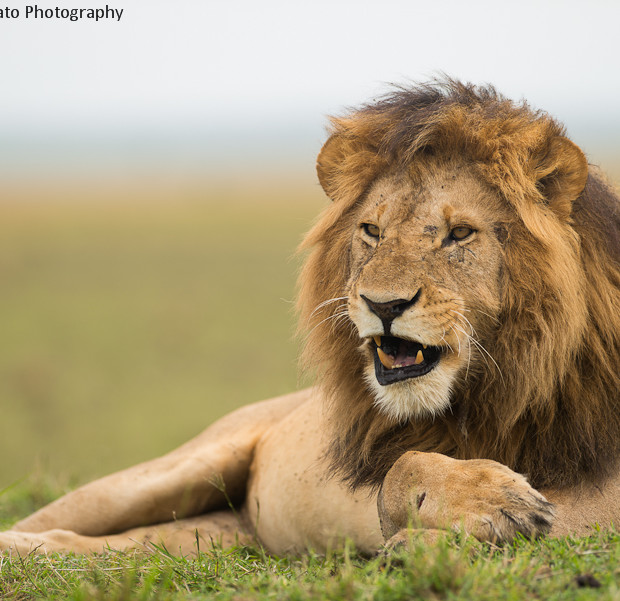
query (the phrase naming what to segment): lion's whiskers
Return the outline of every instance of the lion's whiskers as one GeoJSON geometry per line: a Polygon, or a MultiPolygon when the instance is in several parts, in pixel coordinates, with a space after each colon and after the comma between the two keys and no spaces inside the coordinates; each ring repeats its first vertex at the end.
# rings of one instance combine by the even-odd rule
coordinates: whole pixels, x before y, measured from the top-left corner
{"type": "Polygon", "coordinates": [[[461,311],[470,312],[476,312],[487,317],[492,320],[495,324],[499,325],[500,323],[499,319],[495,316],[481,310],[482,309],[468,307],[467,303],[463,299],[457,298],[451,298],[444,301],[447,303],[454,304],[458,305],[461,311]]]}
{"type": "Polygon", "coordinates": [[[459,299],[453,299],[450,301],[458,305],[459,305],[460,310],[468,312],[475,312],[485,316],[492,320],[495,324],[499,325],[500,321],[497,317],[488,313],[477,308],[466,308],[466,302],[459,299]]]}
{"type": "Polygon", "coordinates": [[[342,297],[338,297],[326,300],[318,304],[311,313],[309,317],[312,318],[314,315],[316,313],[327,306],[327,305],[343,300],[347,300],[348,302],[348,296],[344,296],[342,297]]]}
{"type": "MultiPolygon", "coordinates": [[[[348,312],[348,305],[345,303],[340,305],[335,308],[335,313],[323,319],[319,322],[307,333],[306,337],[308,337],[313,333],[315,329],[322,325],[324,323],[330,320],[336,320],[331,324],[332,332],[339,326],[341,325],[343,321],[349,317],[348,312]]],[[[339,299],[330,299],[330,303],[336,300],[342,300],[347,297],[343,297],[339,299]]]]}
{"type": "Polygon", "coordinates": [[[496,325],[498,325],[502,322],[496,317],[479,309],[473,309],[473,311],[475,311],[487,317],[493,321],[496,325]]]}
{"type": "Polygon", "coordinates": [[[487,364],[489,365],[487,357],[492,361],[498,371],[498,372],[503,383],[505,383],[501,369],[495,360],[492,356],[482,344],[473,336],[467,333],[465,330],[455,323],[454,327],[459,331],[484,354],[482,356],[487,364]]]}
{"type": "Polygon", "coordinates": [[[475,329],[469,320],[463,315],[460,312],[453,309],[453,310],[450,311],[456,315],[460,316],[461,320],[462,320],[469,326],[471,333],[472,336],[477,336],[477,334],[475,329]]]}
{"type": "Polygon", "coordinates": [[[442,327],[443,331],[441,337],[441,338],[449,350],[453,353],[454,351],[452,347],[447,341],[445,337],[446,331],[445,332],[445,327],[442,327]]]}
{"type": "MultiPolygon", "coordinates": [[[[466,371],[465,380],[467,380],[468,375],[470,366],[471,358],[471,344],[467,344],[468,352],[468,358],[466,371]]],[[[459,357],[460,355],[460,340],[453,325],[451,323],[450,326],[459,342],[459,357]]]]}
{"type": "Polygon", "coordinates": [[[449,324],[449,326],[452,330],[454,333],[457,340],[458,345],[458,349],[457,356],[459,356],[460,358],[461,350],[461,344],[459,336],[457,335],[455,330],[452,324],[449,324]]]}

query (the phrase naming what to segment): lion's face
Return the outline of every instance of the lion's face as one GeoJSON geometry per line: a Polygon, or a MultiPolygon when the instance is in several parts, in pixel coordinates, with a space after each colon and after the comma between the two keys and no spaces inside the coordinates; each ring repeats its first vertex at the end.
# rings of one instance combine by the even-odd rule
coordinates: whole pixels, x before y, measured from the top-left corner
{"type": "Polygon", "coordinates": [[[619,210],[617,195],[589,165],[580,149],[566,137],[562,126],[545,114],[505,99],[495,91],[449,80],[396,91],[345,115],[331,119],[330,134],[317,159],[317,175],[331,202],[305,239],[301,249],[309,251],[299,281],[300,328],[306,335],[302,364],[316,370],[332,429],[328,453],[333,470],[353,486],[378,485],[405,449],[438,451],[459,458],[491,458],[528,475],[538,485],[563,485],[610,473],[620,452],[620,422],[616,404],[620,382],[619,210]]]}
{"type": "Polygon", "coordinates": [[[500,272],[502,265],[502,248],[497,234],[509,216],[494,192],[483,184],[466,166],[457,163],[437,165],[429,162],[424,167],[387,173],[373,183],[357,210],[351,246],[350,278],[347,285],[348,312],[363,342],[361,348],[366,360],[365,377],[380,410],[397,420],[443,412],[449,406],[452,389],[476,370],[480,362],[493,362],[483,345],[496,324],[500,303],[500,272]]]}

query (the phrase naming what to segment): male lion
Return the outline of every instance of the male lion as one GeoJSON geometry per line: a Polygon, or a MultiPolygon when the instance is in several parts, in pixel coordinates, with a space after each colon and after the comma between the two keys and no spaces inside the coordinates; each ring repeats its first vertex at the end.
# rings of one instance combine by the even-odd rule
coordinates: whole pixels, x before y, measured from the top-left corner
{"type": "Polygon", "coordinates": [[[227,544],[255,535],[271,553],[298,553],[310,547],[321,551],[349,536],[361,551],[375,551],[386,539],[401,540],[409,523],[424,531],[462,529],[480,539],[501,542],[516,536],[585,534],[595,522],[605,528],[620,520],[620,200],[552,117],[503,98],[492,89],[447,81],[400,90],[335,120],[317,163],[319,181],[332,202],[302,245],[309,253],[300,281],[299,310],[307,335],[304,359],[317,373],[317,387],[249,406],[224,417],[192,441],[165,456],[90,483],[48,505],[0,535],[3,549],[86,552],[163,542],[171,552],[192,553],[198,537],[227,544]],[[239,512],[227,509],[226,494],[239,512]]]}

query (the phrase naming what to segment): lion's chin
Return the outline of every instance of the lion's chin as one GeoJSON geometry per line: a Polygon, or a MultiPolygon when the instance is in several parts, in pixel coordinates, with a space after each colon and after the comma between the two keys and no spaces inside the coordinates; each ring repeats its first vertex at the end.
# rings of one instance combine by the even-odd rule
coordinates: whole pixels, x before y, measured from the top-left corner
{"type": "Polygon", "coordinates": [[[407,379],[387,385],[380,384],[376,376],[374,364],[368,365],[365,371],[364,377],[375,399],[374,403],[378,410],[395,421],[401,423],[417,417],[431,417],[441,414],[449,407],[452,394],[452,390],[458,370],[456,366],[442,364],[423,375],[412,379],[407,379]]]}

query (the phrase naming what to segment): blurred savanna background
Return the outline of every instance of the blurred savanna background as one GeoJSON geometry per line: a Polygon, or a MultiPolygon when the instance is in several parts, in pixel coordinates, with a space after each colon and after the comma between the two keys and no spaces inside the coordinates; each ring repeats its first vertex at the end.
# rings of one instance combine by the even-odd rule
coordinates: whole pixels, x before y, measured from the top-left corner
{"type": "MultiPolygon", "coordinates": [[[[492,82],[506,95],[546,110],[566,124],[569,136],[617,182],[620,178],[620,75],[617,66],[617,31],[620,9],[616,2],[484,2],[328,2],[306,3],[131,0],[118,22],[0,19],[0,49],[3,57],[0,113],[0,490],[41,473],[53,473],[71,485],[161,454],[190,438],[219,416],[246,403],[281,394],[308,383],[298,373],[294,307],[295,281],[301,260],[294,250],[326,202],[314,173],[314,159],[324,139],[326,116],[376,97],[388,89],[385,82],[425,81],[440,72],[478,83],[492,82]]],[[[72,6],[60,0],[39,6],[72,6]]],[[[79,6],[100,6],[88,0],[79,6]]]]}

